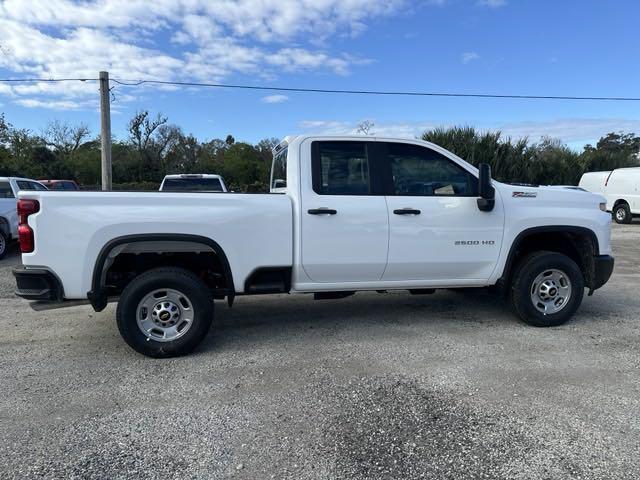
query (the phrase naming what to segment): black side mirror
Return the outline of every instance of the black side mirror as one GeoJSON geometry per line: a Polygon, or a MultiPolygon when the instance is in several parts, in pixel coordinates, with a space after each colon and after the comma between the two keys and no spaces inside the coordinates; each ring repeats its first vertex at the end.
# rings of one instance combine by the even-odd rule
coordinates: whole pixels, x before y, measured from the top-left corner
{"type": "Polygon", "coordinates": [[[479,182],[478,187],[479,197],[477,201],[478,207],[482,211],[492,211],[495,205],[495,190],[491,183],[491,168],[489,164],[484,163],[479,165],[479,182]]]}

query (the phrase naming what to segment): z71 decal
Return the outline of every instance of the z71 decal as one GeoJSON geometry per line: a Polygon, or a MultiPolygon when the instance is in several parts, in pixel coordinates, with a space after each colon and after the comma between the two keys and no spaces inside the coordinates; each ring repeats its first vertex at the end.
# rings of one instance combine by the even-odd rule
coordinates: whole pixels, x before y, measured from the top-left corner
{"type": "Polygon", "coordinates": [[[535,192],[513,192],[512,195],[513,197],[520,198],[533,198],[537,197],[537,193],[535,192]]]}

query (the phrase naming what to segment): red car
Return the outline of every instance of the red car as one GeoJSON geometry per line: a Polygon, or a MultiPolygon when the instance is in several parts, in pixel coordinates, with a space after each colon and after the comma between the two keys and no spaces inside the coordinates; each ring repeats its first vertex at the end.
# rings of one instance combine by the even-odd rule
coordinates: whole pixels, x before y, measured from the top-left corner
{"type": "Polygon", "coordinates": [[[78,185],[75,181],[71,180],[37,180],[44,185],[50,190],[63,190],[67,191],[74,190],[78,190],[80,189],[78,185]]]}

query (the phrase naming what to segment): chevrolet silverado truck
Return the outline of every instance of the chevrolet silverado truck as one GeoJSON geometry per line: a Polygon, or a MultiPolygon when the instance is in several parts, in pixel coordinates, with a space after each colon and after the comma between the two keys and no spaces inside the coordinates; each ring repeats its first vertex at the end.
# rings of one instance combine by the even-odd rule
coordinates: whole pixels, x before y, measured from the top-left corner
{"type": "Polygon", "coordinates": [[[231,306],[236,296],[281,293],[314,294],[316,299],[338,299],[360,291],[407,290],[413,294],[432,293],[437,289],[489,287],[508,298],[518,316],[528,324],[543,327],[559,325],[571,318],[581,304],[585,288],[590,294],[608,281],[613,269],[610,245],[610,221],[603,196],[583,191],[507,184],[493,181],[487,164],[475,167],[437,145],[421,141],[366,137],[288,136],[274,151],[269,194],[130,192],[20,192],[18,201],[19,233],[23,265],[14,269],[18,296],[32,301],[36,310],[88,302],[99,312],[111,301],[117,301],[116,320],[121,335],[132,348],[147,356],[164,357],[186,354],[198,345],[211,327],[216,299],[226,299],[231,306]]]}

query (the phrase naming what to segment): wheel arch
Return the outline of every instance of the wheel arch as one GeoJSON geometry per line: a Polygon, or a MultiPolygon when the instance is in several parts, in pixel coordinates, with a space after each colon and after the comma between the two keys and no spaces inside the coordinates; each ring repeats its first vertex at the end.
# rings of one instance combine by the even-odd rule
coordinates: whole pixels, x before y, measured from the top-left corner
{"type": "Polygon", "coordinates": [[[599,241],[594,231],[586,227],[572,226],[542,226],[525,229],[517,235],[511,245],[503,271],[502,275],[496,284],[504,293],[508,292],[517,264],[524,256],[535,251],[547,250],[565,254],[577,263],[583,274],[586,286],[592,291],[596,281],[595,276],[595,256],[599,251],[599,241]]]}
{"type": "Polygon", "coordinates": [[[214,252],[220,262],[227,287],[224,293],[230,305],[232,304],[235,296],[235,290],[231,268],[227,257],[223,249],[217,242],[210,238],[198,235],[188,234],[176,234],[155,233],[151,234],[142,234],[126,235],[112,239],[102,247],[96,259],[91,277],[91,289],[86,295],[95,311],[101,311],[106,307],[108,300],[105,282],[106,266],[112,252],[117,248],[131,244],[150,242],[171,242],[200,244],[214,252]]]}

